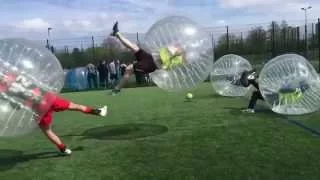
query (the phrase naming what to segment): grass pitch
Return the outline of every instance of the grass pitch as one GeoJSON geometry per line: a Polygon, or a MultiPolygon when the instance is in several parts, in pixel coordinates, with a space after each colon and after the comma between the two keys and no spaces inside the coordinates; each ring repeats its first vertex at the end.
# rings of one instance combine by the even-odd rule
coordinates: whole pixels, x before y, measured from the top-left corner
{"type": "Polygon", "coordinates": [[[299,179],[320,179],[320,138],[317,130],[320,125],[317,113],[305,116],[293,116],[288,117],[277,115],[263,108],[256,114],[242,114],[239,109],[247,107],[248,100],[240,98],[229,98],[216,95],[209,84],[204,84],[193,91],[195,98],[190,102],[185,102],[185,93],[170,94],[155,87],[146,88],[124,89],[120,96],[109,96],[106,91],[95,91],[76,93],[67,93],[63,95],[76,102],[96,106],[107,104],[109,108],[109,116],[105,118],[96,117],[74,112],[55,113],[54,129],[74,152],[71,157],[57,157],[57,149],[38,131],[20,138],[1,138],[0,143],[0,180],[19,180],[37,179],[54,180],[93,180],[97,179],[116,180],[124,180],[185,179],[189,180],[200,179],[266,179],[270,180],[299,179]]]}

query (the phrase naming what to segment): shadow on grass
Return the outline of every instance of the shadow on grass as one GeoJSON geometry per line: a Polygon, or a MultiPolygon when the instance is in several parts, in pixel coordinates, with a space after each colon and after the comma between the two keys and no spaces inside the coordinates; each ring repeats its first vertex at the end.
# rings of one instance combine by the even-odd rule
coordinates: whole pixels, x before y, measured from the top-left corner
{"type": "MultiPolygon", "coordinates": [[[[300,121],[298,117],[293,116],[278,114],[274,112],[270,109],[263,107],[258,107],[255,114],[259,114],[263,116],[266,116],[272,118],[276,118],[282,121],[296,126],[297,127],[301,128],[306,131],[310,133],[315,136],[320,136],[320,130],[306,124],[302,121],[300,121]]],[[[225,107],[225,109],[229,109],[231,114],[237,116],[241,113],[245,114],[245,112],[241,112],[242,109],[246,109],[245,108],[229,107],[225,107]]],[[[247,112],[246,114],[248,114],[247,112]]]]}
{"type": "Polygon", "coordinates": [[[122,125],[118,125],[104,126],[90,129],[86,131],[81,134],[76,135],[70,134],[71,135],[66,135],[63,137],[74,136],[80,136],[84,138],[82,139],[89,139],[110,140],[128,140],[146,137],[154,136],[162,134],[168,132],[168,128],[167,127],[162,125],[146,124],[126,124],[122,125]]]}
{"type": "MultiPolygon", "coordinates": [[[[58,151],[43,152],[28,154],[30,153],[24,153],[23,151],[6,149],[0,149],[0,171],[6,171],[11,169],[17,165],[17,164],[26,162],[34,160],[44,159],[57,158],[62,158],[66,156],[60,155],[58,151]]],[[[71,150],[75,151],[81,151],[85,148],[81,147],[78,147],[71,150]]]]}
{"type": "MultiPolygon", "coordinates": [[[[284,117],[284,116],[274,113],[273,111],[267,108],[261,107],[260,107],[256,109],[255,108],[255,112],[259,114],[266,115],[274,117],[284,117]]],[[[244,114],[248,114],[250,113],[242,112],[243,109],[246,109],[246,107],[224,107],[224,108],[229,110],[230,114],[235,115],[237,115],[237,117],[240,113],[244,114]]]]}
{"type": "Polygon", "coordinates": [[[215,98],[213,99],[222,98],[227,98],[229,97],[225,97],[214,93],[210,94],[205,94],[197,96],[196,94],[195,99],[212,99],[215,98]]]}

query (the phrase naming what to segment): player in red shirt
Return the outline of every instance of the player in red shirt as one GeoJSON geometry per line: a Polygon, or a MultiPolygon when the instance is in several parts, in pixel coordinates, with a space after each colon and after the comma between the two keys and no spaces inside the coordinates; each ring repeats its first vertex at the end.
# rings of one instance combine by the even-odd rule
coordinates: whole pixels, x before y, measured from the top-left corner
{"type": "MultiPolygon", "coordinates": [[[[36,119],[39,126],[43,133],[47,136],[49,140],[57,146],[61,153],[65,155],[71,155],[72,151],[66,147],[66,146],[58,136],[53,132],[52,127],[53,117],[53,113],[67,110],[72,111],[79,111],[88,114],[96,115],[105,117],[107,114],[107,106],[97,109],[91,108],[91,107],[74,103],[64,98],[53,92],[43,90],[36,86],[30,79],[20,75],[16,76],[11,73],[7,73],[0,76],[0,92],[8,94],[10,96],[14,96],[20,98],[24,100],[24,105],[31,108],[39,115],[36,119]]],[[[11,105],[20,106],[14,102],[10,102],[11,105]]]]}

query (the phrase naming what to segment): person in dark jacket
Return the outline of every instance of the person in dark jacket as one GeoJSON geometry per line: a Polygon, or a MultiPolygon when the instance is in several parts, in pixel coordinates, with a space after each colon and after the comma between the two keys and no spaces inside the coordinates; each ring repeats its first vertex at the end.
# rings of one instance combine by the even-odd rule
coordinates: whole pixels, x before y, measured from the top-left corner
{"type": "Polygon", "coordinates": [[[98,66],[98,69],[100,81],[100,87],[102,86],[106,88],[108,87],[108,77],[109,79],[108,75],[109,71],[108,73],[108,66],[105,60],[104,60],[100,62],[98,66]]]}
{"type": "Polygon", "coordinates": [[[256,90],[252,93],[247,109],[241,110],[244,112],[255,113],[255,106],[258,100],[260,100],[264,101],[264,99],[260,91],[258,82],[257,81],[257,74],[255,70],[250,70],[252,71],[244,71],[241,75],[240,80],[240,84],[245,87],[249,87],[250,85],[254,86],[256,90]]]}

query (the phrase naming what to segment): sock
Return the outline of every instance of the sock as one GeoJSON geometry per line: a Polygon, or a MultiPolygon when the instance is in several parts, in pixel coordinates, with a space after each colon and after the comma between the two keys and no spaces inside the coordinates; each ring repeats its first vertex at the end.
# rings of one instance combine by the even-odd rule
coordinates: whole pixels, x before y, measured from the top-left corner
{"type": "Polygon", "coordinates": [[[82,112],[89,114],[99,115],[100,111],[99,109],[94,109],[90,107],[86,107],[84,111],[82,112]]]}
{"type": "Polygon", "coordinates": [[[58,149],[62,152],[66,149],[66,147],[63,143],[61,144],[57,144],[58,149]]]}
{"type": "Polygon", "coordinates": [[[94,109],[90,107],[86,107],[83,111],[85,113],[92,113],[94,109]]]}

